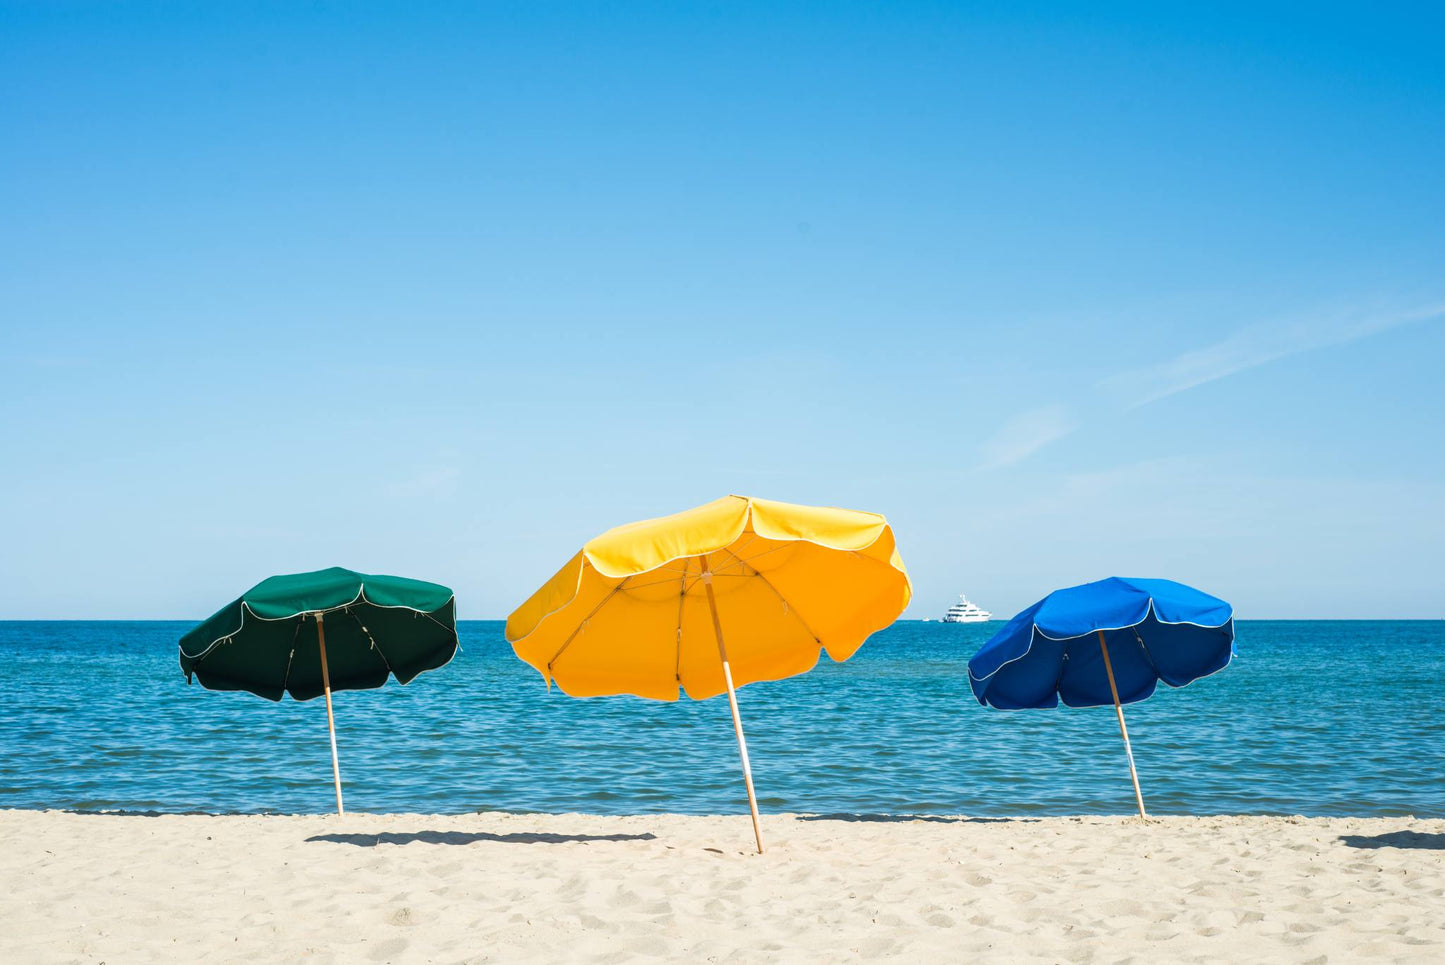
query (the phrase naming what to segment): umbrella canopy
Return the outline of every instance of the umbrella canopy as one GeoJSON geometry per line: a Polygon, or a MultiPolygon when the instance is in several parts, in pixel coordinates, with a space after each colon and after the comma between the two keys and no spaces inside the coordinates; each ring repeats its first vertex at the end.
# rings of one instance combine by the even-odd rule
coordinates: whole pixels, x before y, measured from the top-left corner
{"type": "Polygon", "coordinates": [[[1151,697],[1159,681],[1176,688],[1225,668],[1233,656],[1233,611],[1228,603],[1188,586],[1170,580],[1114,578],[1058,590],[1018,614],[977,652],[968,665],[970,686],[980,703],[999,709],[1052,708],[1061,701],[1069,707],[1101,706],[1114,702],[1096,634],[1104,631],[1121,704],[1151,697]]]}
{"type": "Polygon", "coordinates": [[[312,572],[275,576],[261,582],[182,637],[179,643],[181,669],[189,682],[193,677],[210,690],[244,690],[278,702],[286,692],[299,701],[325,695],[339,813],[342,805],[331,698],[331,691],[381,687],[391,675],[404,685],[423,671],[438,668],[452,660],[457,648],[454,594],[446,586],[398,577],[363,574],[339,567],[312,572]]]}
{"type": "Polygon", "coordinates": [[[740,496],[730,496],[676,515],[620,526],[592,540],[508,618],[505,634],[518,656],[571,696],[626,694],[671,701],[682,692],[697,700],[728,693],[756,830],[756,806],[734,688],[755,681],[780,679],[812,669],[823,650],[835,661],[847,660],[870,634],[892,623],[910,601],[911,587],[886,518],[872,513],[802,506],[740,496]]]}
{"type": "Polygon", "coordinates": [[[454,593],[445,586],[400,577],[364,574],[338,567],[313,572],[273,576],[261,582],[182,637],[179,645],[181,670],[212,690],[245,690],[276,702],[287,692],[296,700],[309,700],[324,693],[315,614],[324,614],[331,691],[382,687],[391,675],[404,685],[424,671],[439,668],[451,660],[457,648],[454,593]]]}
{"type": "Polygon", "coordinates": [[[1018,614],[974,655],[968,665],[969,681],[976,699],[986,706],[1007,710],[1056,707],[1061,701],[1072,708],[1114,704],[1141,818],[1145,809],[1121,705],[1151,697],[1159,681],[1176,688],[1225,668],[1233,657],[1233,610],[1226,602],[1185,585],[1170,580],[1114,577],[1057,591],[1018,614]]]}

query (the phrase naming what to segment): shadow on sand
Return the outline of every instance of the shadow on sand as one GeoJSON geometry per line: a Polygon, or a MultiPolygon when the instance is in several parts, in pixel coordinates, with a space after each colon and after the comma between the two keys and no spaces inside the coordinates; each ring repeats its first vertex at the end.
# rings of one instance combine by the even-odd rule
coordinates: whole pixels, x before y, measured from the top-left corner
{"type": "Polygon", "coordinates": [[[61,813],[93,817],[144,817],[149,818],[183,816],[216,816],[218,812],[211,812],[196,810],[172,811],[119,809],[56,808],[51,810],[61,813]]]}
{"type": "Polygon", "coordinates": [[[421,831],[417,832],[385,832],[377,834],[355,833],[332,833],[315,835],[306,839],[307,842],[323,842],[364,847],[374,847],[381,844],[402,845],[417,843],[441,845],[468,845],[481,842],[490,842],[520,844],[550,844],[655,840],[653,833],[633,834],[565,834],[521,832],[502,834],[486,832],[454,832],[421,831]]]}
{"type": "Polygon", "coordinates": [[[1374,835],[1342,835],[1339,840],[1348,847],[1366,849],[1394,848],[1412,850],[1445,850],[1445,833],[1401,831],[1374,835]]]}
{"type": "Polygon", "coordinates": [[[934,815],[829,813],[831,814],[820,814],[798,815],[797,820],[804,821],[822,821],[884,823],[905,823],[920,822],[943,823],[1013,823],[1031,820],[1026,818],[959,817],[934,815]]]}

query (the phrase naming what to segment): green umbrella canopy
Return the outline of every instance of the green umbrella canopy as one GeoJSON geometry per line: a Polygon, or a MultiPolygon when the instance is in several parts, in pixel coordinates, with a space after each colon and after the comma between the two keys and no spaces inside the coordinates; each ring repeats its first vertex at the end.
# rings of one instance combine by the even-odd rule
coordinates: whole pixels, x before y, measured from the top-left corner
{"type": "Polygon", "coordinates": [[[308,700],[324,693],[315,613],[322,613],[331,690],[380,688],[391,674],[404,685],[422,672],[448,664],[457,649],[454,593],[445,586],[399,577],[363,574],[340,567],[311,572],[276,576],[266,579],[182,637],[179,644],[181,670],[211,690],[244,690],[278,702],[288,691],[295,700],[308,700]]]}

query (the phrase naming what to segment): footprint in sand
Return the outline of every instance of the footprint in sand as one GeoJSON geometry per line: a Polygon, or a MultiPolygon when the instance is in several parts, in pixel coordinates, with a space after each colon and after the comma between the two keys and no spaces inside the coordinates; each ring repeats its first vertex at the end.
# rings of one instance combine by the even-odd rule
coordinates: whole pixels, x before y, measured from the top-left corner
{"type": "Polygon", "coordinates": [[[618,926],[607,921],[597,916],[586,913],[581,913],[578,917],[579,921],[585,929],[593,931],[616,931],[618,926]]]}
{"type": "Polygon", "coordinates": [[[370,960],[380,962],[390,962],[399,960],[408,947],[408,940],[396,938],[380,942],[373,947],[367,955],[370,960]]]}
{"type": "Polygon", "coordinates": [[[608,901],[609,906],[616,909],[630,908],[641,904],[643,900],[636,892],[626,888],[618,887],[608,901]]]}

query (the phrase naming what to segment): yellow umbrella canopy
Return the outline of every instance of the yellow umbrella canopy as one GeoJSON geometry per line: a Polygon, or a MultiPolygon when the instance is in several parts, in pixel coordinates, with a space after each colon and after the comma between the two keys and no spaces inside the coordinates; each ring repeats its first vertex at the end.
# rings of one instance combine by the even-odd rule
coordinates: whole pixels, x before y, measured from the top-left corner
{"type": "Polygon", "coordinates": [[[835,662],[848,659],[870,634],[892,623],[910,601],[911,587],[887,520],[882,515],[834,508],[810,507],[740,496],[729,496],[682,513],[620,526],[592,540],[508,618],[505,634],[518,656],[571,696],[628,695],[676,701],[680,689],[696,700],[728,692],[756,831],[757,812],[734,688],[754,681],[782,679],[812,669],[823,649],[835,662]]]}

